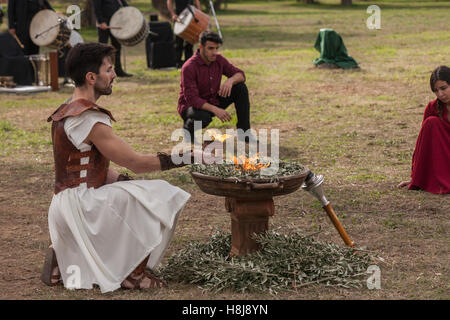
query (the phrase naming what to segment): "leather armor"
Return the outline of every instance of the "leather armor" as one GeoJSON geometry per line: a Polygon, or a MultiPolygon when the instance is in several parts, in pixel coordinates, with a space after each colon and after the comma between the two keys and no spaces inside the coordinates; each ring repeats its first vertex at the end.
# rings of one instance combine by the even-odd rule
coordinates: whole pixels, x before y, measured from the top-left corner
{"type": "Polygon", "coordinates": [[[87,183],[87,188],[92,187],[97,188],[105,184],[109,166],[109,160],[102,155],[93,144],[90,151],[84,152],[80,152],[70,141],[67,136],[64,129],[64,123],[67,118],[73,116],[77,116],[90,109],[105,113],[114,121],[115,120],[109,111],[100,107],[94,103],[84,99],[79,99],[67,104],[62,104],[47,120],[48,122],[53,121],[52,126],[52,137],[55,168],[55,187],[54,192],[56,194],[68,188],[73,188],[78,186],[82,183],[87,183]],[[81,165],[80,158],[89,157],[89,163],[81,165]],[[80,177],[80,171],[84,170],[88,171],[85,177],[80,177]]]}

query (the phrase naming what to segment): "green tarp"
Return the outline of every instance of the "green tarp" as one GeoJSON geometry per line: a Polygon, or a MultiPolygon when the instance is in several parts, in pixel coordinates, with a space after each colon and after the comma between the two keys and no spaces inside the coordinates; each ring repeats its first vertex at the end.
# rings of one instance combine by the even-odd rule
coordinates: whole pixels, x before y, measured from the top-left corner
{"type": "Polygon", "coordinates": [[[314,46],[320,53],[320,57],[314,60],[313,62],[316,66],[323,63],[334,64],[341,68],[345,69],[352,68],[358,68],[358,64],[352,57],[348,55],[347,50],[341,37],[341,36],[332,29],[321,29],[318,35],[314,46]]]}

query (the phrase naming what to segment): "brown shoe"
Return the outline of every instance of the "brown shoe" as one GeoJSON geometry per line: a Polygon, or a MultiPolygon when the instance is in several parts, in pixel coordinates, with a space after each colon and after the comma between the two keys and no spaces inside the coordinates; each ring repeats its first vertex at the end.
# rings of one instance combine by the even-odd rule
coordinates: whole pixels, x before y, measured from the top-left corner
{"type": "Polygon", "coordinates": [[[153,274],[149,269],[145,269],[148,261],[149,257],[148,255],[135,269],[121,284],[121,287],[125,289],[138,289],[157,288],[161,288],[167,286],[167,282],[156,277],[153,274]]]}
{"type": "Polygon", "coordinates": [[[59,273],[57,261],[55,252],[54,252],[53,248],[48,248],[46,252],[46,254],[42,272],[41,277],[41,281],[45,283],[46,285],[50,286],[54,286],[59,284],[62,283],[61,276],[61,274],[59,273]]]}
{"type": "Polygon", "coordinates": [[[138,289],[161,288],[167,286],[167,282],[163,280],[157,278],[147,273],[143,273],[137,278],[132,277],[131,275],[126,278],[121,284],[122,289],[129,289],[133,290],[138,289]]]}

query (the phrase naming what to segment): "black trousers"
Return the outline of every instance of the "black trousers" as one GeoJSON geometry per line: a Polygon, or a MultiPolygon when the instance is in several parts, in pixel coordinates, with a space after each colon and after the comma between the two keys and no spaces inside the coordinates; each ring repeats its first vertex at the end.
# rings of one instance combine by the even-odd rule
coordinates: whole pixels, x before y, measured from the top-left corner
{"type": "Polygon", "coordinates": [[[97,28],[98,32],[98,42],[103,43],[108,43],[108,39],[110,38],[111,40],[111,44],[116,50],[115,57],[115,61],[114,63],[116,71],[122,71],[121,62],[120,57],[121,45],[113,35],[111,34],[109,29],[105,30],[103,30],[99,28],[97,28]]]}
{"type": "Polygon", "coordinates": [[[193,54],[193,45],[183,39],[183,38],[176,36],[175,39],[175,58],[177,65],[181,67],[181,66],[185,60],[186,62],[193,54]],[[183,50],[184,52],[184,61],[182,60],[183,50]]]}
{"type": "MultiPolygon", "coordinates": [[[[237,123],[236,127],[245,131],[250,129],[250,106],[248,90],[244,82],[236,84],[232,87],[230,96],[226,98],[218,96],[219,100],[219,108],[225,109],[232,103],[234,102],[237,116],[237,123]]],[[[184,123],[183,128],[189,132],[191,136],[191,142],[194,138],[194,121],[202,121],[202,128],[207,127],[212,120],[214,114],[208,111],[191,107],[189,107],[183,111],[182,116],[184,123]]]]}

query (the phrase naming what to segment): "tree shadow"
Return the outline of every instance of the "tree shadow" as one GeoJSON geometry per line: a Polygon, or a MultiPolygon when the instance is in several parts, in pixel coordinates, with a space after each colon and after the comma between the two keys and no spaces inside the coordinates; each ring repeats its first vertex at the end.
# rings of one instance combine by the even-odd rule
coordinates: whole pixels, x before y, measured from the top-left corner
{"type": "MultiPolygon", "coordinates": [[[[403,9],[419,10],[428,9],[445,9],[449,10],[450,6],[440,5],[431,5],[426,2],[420,1],[407,1],[411,4],[416,4],[413,6],[409,6],[402,4],[379,2],[375,3],[365,2],[357,2],[352,4],[348,6],[344,6],[339,3],[320,3],[320,0],[312,4],[307,4],[299,2],[292,3],[288,3],[281,5],[281,7],[308,8],[345,11],[346,10],[365,10],[369,6],[373,4],[378,5],[382,9],[390,10],[403,9]]],[[[446,3],[444,0],[440,2],[446,3]]],[[[434,3],[439,1],[433,1],[434,3]]]]}
{"type": "MultiPolygon", "coordinates": [[[[266,29],[271,26],[265,25],[264,30],[259,26],[239,26],[239,28],[227,29],[222,30],[224,37],[224,44],[228,49],[243,48],[270,48],[272,44],[283,42],[291,42],[305,45],[310,43],[311,49],[314,45],[317,37],[321,28],[326,27],[326,25],[317,25],[317,30],[313,32],[296,30],[291,32],[279,30],[280,26],[278,25],[273,25],[274,28],[270,30],[266,29]],[[234,40],[231,44],[227,44],[227,38],[234,40]]],[[[341,33],[342,37],[346,39],[359,36],[359,33],[341,33]]]]}
{"type": "Polygon", "coordinates": [[[292,11],[289,10],[281,12],[277,12],[275,13],[269,10],[252,10],[232,9],[228,9],[224,10],[221,10],[216,12],[216,14],[221,16],[242,15],[246,16],[259,15],[270,15],[279,14],[284,16],[285,15],[304,15],[308,14],[308,12],[304,12],[292,11]]]}

